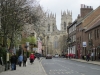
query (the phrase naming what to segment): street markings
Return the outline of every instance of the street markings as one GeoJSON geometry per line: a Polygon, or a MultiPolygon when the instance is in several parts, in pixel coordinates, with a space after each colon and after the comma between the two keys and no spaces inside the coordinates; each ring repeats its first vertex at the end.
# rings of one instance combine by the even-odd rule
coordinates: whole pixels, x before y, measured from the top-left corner
{"type": "Polygon", "coordinates": [[[91,67],[91,69],[96,70],[100,70],[100,69],[95,68],[91,67]]]}
{"type": "Polygon", "coordinates": [[[81,75],[86,75],[82,73],[81,73],[81,75]]]}
{"type": "Polygon", "coordinates": [[[52,65],[56,63],[54,63],[42,63],[45,65],[52,65]]]}
{"type": "Polygon", "coordinates": [[[69,71],[65,69],[57,69],[59,70],[53,69],[55,70],[49,70],[49,75],[54,75],[57,74],[55,75],[61,74],[59,75],[68,74],[74,74],[73,70],[69,71]]]}
{"type": "Polygon", "coordinates": [[[59,74],[60,74],[60,72],[56,72],[59,74]]]}
{"type": "Polygon", "coordinates": [[[85,67],[85,66],[77,64],[76,65],[81,67],[85,67]]]}

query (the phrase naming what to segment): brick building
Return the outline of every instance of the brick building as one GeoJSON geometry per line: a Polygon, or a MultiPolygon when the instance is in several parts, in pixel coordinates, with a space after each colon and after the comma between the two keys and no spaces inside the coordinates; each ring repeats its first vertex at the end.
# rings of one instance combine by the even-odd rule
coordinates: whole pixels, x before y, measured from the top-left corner
{"type": "Polygon", "coordinates": [[[91,6],[86,6],[86,5],[81,4],[80,13],[77,18],[73,23],[69,25],[67,28],[68,31],[68,37],[70,38],[70,41],[68,41],[69,44],[68,44],[69,46],[68,46],[68,54],[72,53],[71,54],[75,54],[77,57],[80,58],[80,54],[84,53],[82,52],[82,43],[83,41],[82,38],[83,38],[82,36],[83,36],[83,33],[82,30],[83,30],[83,26],[82,23],[84,19],[86,18],[86,15],[89,13],[94,9],[91,6]],[[69,42],[70,42],[70,43],[69,42]]]}
{"type": "Polygon", "coordinates": [[[90,53],[90,55],[92,51],[93,52],[95,56],[95,60],[97,55],[97,58],[99,53],[98,47],[99,49],[99,41],[100,43],[99,34],[100,36],[99,31],[100,17],[100,7],[96,8],[98,9],[93,10],[93,8],[86,6],[88,7],[84,6],[83,8],[87,9],[83,11],[89,10],[88,11],[88,13],[86,12],[88,14],[81,17],[83,19],[77,24],[76,29],[77,30],[76,33],[77,47],[76,47],[79,53],[79,54],[83,55],[87,55],[85,54],[90,53]],[[80,47],[79,49],[77,48],[80,47]]]}
{"type": "Polygon", "coordinates": [[[91,27],[89,27],[89,28],[85,30],[86,38],[87,38],[86,42],[88,43],[87,46],[87,52],[89,53],[93,52],[94,54],[94,59],[97,60],[98,60],[98,58],[100,55],[100,18],[98,21],[96,18],[96,22],[91,25],[91,27]]]}

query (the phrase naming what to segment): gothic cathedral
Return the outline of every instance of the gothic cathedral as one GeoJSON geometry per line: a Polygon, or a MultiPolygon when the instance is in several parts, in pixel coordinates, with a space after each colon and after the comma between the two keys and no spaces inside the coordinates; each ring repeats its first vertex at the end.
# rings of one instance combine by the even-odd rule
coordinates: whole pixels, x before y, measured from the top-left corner
{"type": "Polygon", "coordinates": [[[67,52],[66,48],[65,47],[67,46],[64,46],[66,42],[67,32],[67,27],[69,23],[72,23],[72,12],[68,11],[67,10],[67,14],[64,10],[64,12],[61,12],[61,30],[59,30],[57,29],[56,20],[56,13],[55,15],[51,13],[52,14],[48,14],[48,16],[46,18],[45,27],[46,25],[45,32],[47,36],[46,42],[47,48],[46,47],[47,51],[46,53],[49,54],[53,54],[51,55],[57,54],[61,55],[63,52],[63,51],[67,52]]]}

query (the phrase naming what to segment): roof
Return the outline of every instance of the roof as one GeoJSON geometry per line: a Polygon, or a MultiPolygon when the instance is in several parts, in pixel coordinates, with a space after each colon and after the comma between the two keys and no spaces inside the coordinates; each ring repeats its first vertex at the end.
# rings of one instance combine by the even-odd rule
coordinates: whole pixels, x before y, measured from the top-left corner
{"type": "Polygon", "coordinates": [[[88,28],[85,32],[87,32],[99,26],[100,26],[100,19],[97,21],[92,25],[90,25],[92,26],[88,28]]]}
{"type": "Polygon", "coordinates": [[[94,12],[99,8],[100,8],[100,6],[98,7],[94,10],[93,10],[80,20],[80,21],[77,25],[77,26],[81,24],[80,23],[84,22],[84,20],[94,12]]]}

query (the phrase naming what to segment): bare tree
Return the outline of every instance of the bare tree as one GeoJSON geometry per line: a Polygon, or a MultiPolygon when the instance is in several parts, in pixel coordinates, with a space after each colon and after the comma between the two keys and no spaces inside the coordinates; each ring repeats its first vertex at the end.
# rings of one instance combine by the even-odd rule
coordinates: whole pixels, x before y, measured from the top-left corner
{"type": "Polygon", "coordinates": [[[7,45],[7,37],[10,39],[11,43],[10,48],[13,48],[16,35],[21,34],[22,29],[23,31],[23,26],[27,23],[32,24],[32,22],[35,28],[37,26],[38,28],[37,24],[39,24],[39,22],[43,15],[39,13],[41,13],[40,11],[40,7],[37,1],[35,0],[0,0],[1,2],[0,1],[0,6],[1,12],[0,10],[1,18],[1,29],[3,36],[3,46],[6,47],[7,45]]]}

